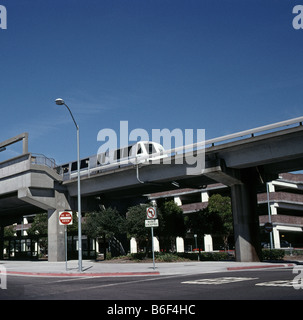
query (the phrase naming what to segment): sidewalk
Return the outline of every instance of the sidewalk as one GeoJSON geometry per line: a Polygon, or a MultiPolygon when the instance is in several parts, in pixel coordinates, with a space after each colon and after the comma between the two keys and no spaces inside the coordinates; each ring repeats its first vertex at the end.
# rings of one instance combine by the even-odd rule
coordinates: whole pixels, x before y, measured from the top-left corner
{"type": "Polygon", "coordinates": [[[276,263],[255,262],[211,261],[196,262],[192,261],[188,262],[155,263],[155,270],[152,263],[140,262],[137,263],[123,262],[116,263],[112,262],[88,260],[83,260],[82,265],[82,272],[78,272],[78,260],[72,260],[67,262],[67,270],[65,262],[31,261],[24,261],[2,260],[0,263],[0,272],[6,271],[7,275],[29,276],[62,277],[98,277],[129,276],[166,275],[189,274],[198,274],[242,270],[266,268],[289,267],[295,266],[295,263],[282,262],[276,263]]]}

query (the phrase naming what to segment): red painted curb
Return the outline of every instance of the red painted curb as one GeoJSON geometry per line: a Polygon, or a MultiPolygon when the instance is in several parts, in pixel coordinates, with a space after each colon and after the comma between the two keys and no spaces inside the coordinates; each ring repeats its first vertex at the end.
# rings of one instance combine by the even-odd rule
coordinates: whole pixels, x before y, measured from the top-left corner
{"type": "Polygon", "coordinates": [[[32,272],[25,272],[11,271],[7,271],[3,273],[0,274],[14,275],[33,276],[58,277],[104,277],[121,276],[125,276],[144,275],[160,275],[160,273],[158,272],[131,272],[111,273],[52,273],[32,272]]]}
{"type": "Polygon", "coordinates": [[[279,264],[281,265],[272,265],[256,266],[251,266],[235,267],[228,267],[227,270],[237,270],[254,269],[268,268],[285,267],[290,267],[295,265],[293,264],[285,264],[287,265],[283,264],[279,264]]]}

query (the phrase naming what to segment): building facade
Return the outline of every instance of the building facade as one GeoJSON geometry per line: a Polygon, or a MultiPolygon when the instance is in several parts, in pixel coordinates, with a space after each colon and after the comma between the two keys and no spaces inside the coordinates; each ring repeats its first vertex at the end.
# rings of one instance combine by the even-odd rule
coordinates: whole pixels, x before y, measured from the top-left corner
{"type": "MultiPolygon", "coordinates": [[[[268,192],[258,194],[258,210],[260,226],[262,247],[270,247],[270,233],[266,233],[263,225],[267,222],[271,222],[273,226],[272,237],[273,248],[294,247],[299,248],[303,248],[303,174],[284,173],[279,175],[279,179],[269,182],[267,185],[268,192]]],[[[184,214],[197,212],[207,207],[209,197],[213,194],[218,193],[225,196],[229,196],[230,192],[228,187],[222,184],[217,183],[206,187],[205,189],[180,189],[172,191],[150,194],[148,199],[159,201],[160,199],[165,200],[172,200],[182,208],[184,214]]],[[[222,244],[220,239],[213,239],[213,235],[205,235],[203,247],[205,251],[221,250],[222,244]]],[[[193,242],[192,238],[189,242],[193,242]]]]}

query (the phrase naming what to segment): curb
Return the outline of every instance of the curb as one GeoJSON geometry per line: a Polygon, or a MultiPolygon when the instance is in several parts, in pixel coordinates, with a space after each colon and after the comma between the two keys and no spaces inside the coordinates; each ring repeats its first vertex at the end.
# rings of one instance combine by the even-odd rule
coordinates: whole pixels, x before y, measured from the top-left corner
{"type": "Polygon", "coordinates": [[[0,274],[2,274],[20,276],[30,276],[51,277],[105,277],[126,276],[139,276],[156,275],[160,275],[160,273],[158,272],[137,272],[105,273],[51,273],[45,272],[47,273],[39,272],[25,272],[11,271],[7,271],[0,274]]]}
{"type": "Polygon", "coordinates": [[[288,267],[292,267],[296,265],[294,264],[280,264],[278,265],[269,265],[259,266],[261,265],[255,266],[251,266],[235,267],[227,267],[227,270],[231,271],[242,270],[254,269],[271,268],[288,267]]]}

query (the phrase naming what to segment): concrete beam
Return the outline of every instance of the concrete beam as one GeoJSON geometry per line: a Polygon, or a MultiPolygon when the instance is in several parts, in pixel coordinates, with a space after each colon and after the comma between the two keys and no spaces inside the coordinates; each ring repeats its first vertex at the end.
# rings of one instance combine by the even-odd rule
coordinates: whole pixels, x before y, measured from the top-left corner
{"type": "Polygon", "coordinates": [[[214,162],[212,167],[206,168],[205,169],[203,173],[203,175],[219,183],[221,183],[227,186],[229,186],[237,184],[242,184],[242,182],[239,176],[239,172],[237,170],[228,168],[226,166],[224,160],[220,159],[216,159],[218,160],[212,161],[214,162]]]}
{"type": "Polygon", "coordinates": [[[47,210],[52,209],[56,209],[55,195],[55,191],[50,189],[38,189],[26,188],[22,188],[18,190],[18,199],[22,200],[32,205],[40,208],[47,211],[47,210]]]}
{"type": "Polygon", "coordinates": [[[238,168],[238,169],[251,167],[268,165],[272,167],[277,166],[278,170],[282,166],[282,172],[286,172],[291,171],[293,165],[291,161],[297,161],[303,157],[303,142],[302,138],[303,132],[303,126],[298,127],[292,128],[247,139],[209,148],[206,151],[206,155],[214,153],[220,158],[225,160],[226,165],[231,168],[238,168]]]}
{"type": "Polygon", "coordinates": [[[11,138],[6,140],[2,142],[0,142],[0,148],[5,147],[20,141],[23,140],[23,154],[29,153],[28,152],[28,133],[23,133],[11,138]]]}

